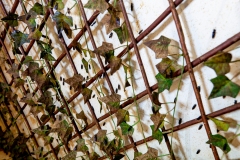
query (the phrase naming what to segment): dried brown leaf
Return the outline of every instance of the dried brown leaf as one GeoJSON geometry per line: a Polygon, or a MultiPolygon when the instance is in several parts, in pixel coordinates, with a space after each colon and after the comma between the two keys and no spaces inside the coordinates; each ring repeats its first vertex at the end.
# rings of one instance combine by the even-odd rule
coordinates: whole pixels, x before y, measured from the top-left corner
{"type": "Polygon", "coordinates": [[[98,99],[114,109],[119,108],[120,103],[121,95],[115,93],[113,94],[108,96],[102,97],[101,97],[98,99]]]}
{"type": "Polygon", "coordinates": [[[154,126],[154,131],[158,131],[157,130],[164,120],[164,118],[167,116],[164,114],[160,114],[158,111],[156,114],[152,114],[151,117],[152,122],[153,120],[154,126]]]}
{"type": "Polygon", "coordinates": [[[122,61],[123,60],[115,56],[111,56],[110,60],[110,64],[109,62],[111,70],[110,71],[111,75],[117,71],[117,69],[118,71],[121,66],[122,61]]]}
{"type": "Polygon", "coordinates": [[[67,83],[74,88],[74,91],[77,91],[82,89],[82,83],[84,79],[82,75],[76,74],[74,74],[74,76],[70,78],[65,81],[67,83]]]}
{"type": "Polygon", "coordinates": [[[156,59],[162,58],[166,58],[168,55],[168,47],[171,41],[172,40],[164,36],[162,36],[157,40],[151,40],[143,43],[155,52],[155,55],[156,59]]]}
{"type": "Polygon", "coordinates": [[[113,12],[112,14],[105,14],[105,16],[103,17],[101,22],[105,25],[106,33],[108,34],[113,30],[120,27],[119,21],[119,17],[113,12]]]}

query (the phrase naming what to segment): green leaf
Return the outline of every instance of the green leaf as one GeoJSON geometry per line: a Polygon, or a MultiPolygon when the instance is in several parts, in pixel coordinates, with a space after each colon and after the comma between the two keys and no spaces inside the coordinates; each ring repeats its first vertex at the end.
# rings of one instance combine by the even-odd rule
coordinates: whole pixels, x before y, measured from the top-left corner
{"type": "Polygon", "coordinates": [[[214,122],[217,127],[218,130],[227,131],[229,128],[230,124],[229,123],[225,121],[219,120],[215,118],[207,117],[214,122]]]}
{"type": "Polygon", "coordinates": [[[58,33],[60,33],[63,29],[68,37],[69,38],[71,38],[72,33],[72,29],[71,31],[70,26],[73,26],[73,20],[71,16],[67,16],[58,11],[57,10],[53,16],[53,20],[56,22],[58,33]]]}
{"type": "Polygon", "coordinates": [[[205,65],[211,68],[215,71],[217,75],[224,75],[230,71],[230,67],[229,63],[231,62],[232,56],[230,53],[220,52],[218,54],[210,58],[205,62],[204,61],[204,65],[205,65]]]}
{"type": "Polygon", "coordinates": [[[49,136],[45,136],[44,138],[43,136],[44,141],[44,145],[51,144],[53,142],[54,138],[49,136]]]}
{"type": "Polygon", "coordinates": [[[116,28],[112,31],[114,31],[116,33],[121,44],[128,40],[129,38],[129,34],[127,28],[126,23],[124,23],[120,26],[122,27],[116,28]]]}
{"type": "Polygon", "coordinates": [[[211,68],[215,71],[217,75],[223,75],[229,72],[230,71],[230,67],[229,63],[231,62],[232,56],[230,53],[220,52],[218,54],[210,58],[205,62],[204,61],[204,65],[205,65],[211,68]]]}
{"type": "Polygon", "coordinates": [[[40,39],[42,35],[41,31],[40,31],[37,29],[35,29],[35,31],[30,33],[28,37],[28,39],[29,39],[32,40],[30,39],[39,40],[40,39]]]}
{"type": "Polygon", "coordinates": [[[129,121],[129,112],[128,111],[123,109],[119,109],[116,114],[117,120],[117,127],[120,123],[124,122],[129,121]]]}
{"type": "Polygon", "coordinates": [[[125,122],[122,122],[120,125],[122,131],[122,135],[132,135],[134,131],[134,128],[125,122]]]}
{"type": "Polygon", "coordinates": [[[29,65],[29,62],[33,62],[34,60],[33,61],[32,56],[26,56],[24,62],[23,60],[23,64],[29,65]]]}
{"type": "Polygon", "coordinates": [[[210,140],[205,143],[210,144],[211,144],[215,146],[220,148],[226,155],[231,149],[228,143],[226,138],[219,134],[215,134],[217,135],[211,135],[210,140]]]}
{"type": "Polygon", "coordinates": [[[155,52],[155,55],[156,59],[162,58],[166,58],[168,55],[168,47],[171,41],[172,40],[164,36],[162,36],[157,40],[151,40],[143,43],[155,52]]]}
{"type": "Polygon", "coordinates": [[[101,11],[99,12],[103,13],[107,10],[109,6],[107,2],[104,0],[90,0],[87,2],[88,3],[83,6],[86,8],[101,11]]]}
{"type": "Polygon", "coordinates": [[[44,10],[42,5],[37,2],[36,2],[32,8],[31,8],[29,12],[32,13],[30,12],[34,12],[39,15],[44,15],[44,10]]]}
{"type": "Polygon", "coordinates": [[[149,126],[151,127],[152,131],[152,137],[157,140],[158,140],[158,141],[160,145],[163,139],[163,134],[162,133],[158,128],[155,132],[154,129],[154,125],[149,126]]]}
{"type": "Polygon", "coordinates": [[[224,75],[219,75],[219,76],[213,79],[211,79],[211,83],[212,82],[214,86],[213,90],[212,90],[210,95],[209,98],[210,99],[223,96],[229,96],[235,98],[238,94],[240,90],[240,86],[234,83],[230,80],[224,75]]]}
{"type": "Polygon", "coordinates": [[[156,77],[158,84],[158,93],[160,93],[164,91],[165,89],[169,90],[172,84],[173,80],[171,79],[165,78],[162,74],[158,73],[155,77],[156,77]]]}
{"type": "Polygon", "coordinates": [[[16,30],[17,31],[12,32],[12,34],[11,35],[14,41],[14,44],[16,48],[17,48],[24,44],[25,43],[29,43],[30,42],[28,38],[28,34],[25,34],[21,32],[16,30]]]}
{"type": "Polygon", "coordinates": [[[88,62],[83,58],[82,57],[82,62],[87,73],[89,73],[88,70],[88,62]]]}
{"type": "Polygon", "coordinates": [[[167,57],[168,58],[163,58],[161,62],[156,65],[156,67],[161,74],[162,76],[167,77],[173,78],[173,73],[180,69],[181,69],[182,66],[178,65],[177,61],[173,60],[172,60],[167,57]]]}
{"type": "Polygon", "coordinates": [[[9,13],[6,17],[2,18],[1,20],[9,24],[9,26],[15,27],[18,26],[18,15],[13,13],[9,13]]]}

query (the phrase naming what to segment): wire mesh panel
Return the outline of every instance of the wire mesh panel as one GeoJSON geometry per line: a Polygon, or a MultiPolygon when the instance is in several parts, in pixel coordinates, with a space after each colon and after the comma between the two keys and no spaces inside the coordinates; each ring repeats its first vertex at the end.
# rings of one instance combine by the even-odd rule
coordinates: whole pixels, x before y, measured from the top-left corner
{"type": "Polygon", "coordinates": [[[97,0],[82,0],[64,1],[60,0],[30,1],[0,1],[1,11],[1,81],[0,85],[1,121],[1,137],[0,142],[3,150],[14,159],[152,159],[239,159],[239,110],[240,106],[237,99],[240,91],[239,81],[238,48],[240,36],[239,30],[236,26],[240,23],[234,12],[238,10],[239,2],[232,0],[231,2],[201,1],[164,0],[152,2],[115,0],[111,1],[97,0]],[[212,5],[220,9],[211,12],[212,5]],[[230,7],[229,11],[223,11],[223,7],[230,7]],[[211,17],[222,17],[225,21],[216,18],[211,17]]]}

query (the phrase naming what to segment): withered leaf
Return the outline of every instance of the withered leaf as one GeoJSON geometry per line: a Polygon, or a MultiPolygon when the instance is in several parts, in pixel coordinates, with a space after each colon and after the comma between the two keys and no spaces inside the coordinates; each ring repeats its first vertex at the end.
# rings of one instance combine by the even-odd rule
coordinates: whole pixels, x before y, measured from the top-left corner
{"type": "Polygon", "coordinates": [[[111,75],[117,71],[117,69],[118,71],[121,65],[122,59],[115,56],[111,56],[110,59],[110,63],[109,63],[111,70],[110,71],[111,75]]]}
{"type": "Polygon", "coordinates": [[[76,114],[76,118],[79,119],[83,120],[84,121],[86,125],[88,125],[87,118],[82,110],[80,113],[76,114]]]}
{"type": "Polygon", "coordinates": [[[97,134],[92,137],[91,140],[95,142],[96,141],[97,142],[101,142],[99,143],[103,142],[103,141],[106,136],[107,130],[99,130],[97,134]]]}
{"type": "Polygon", "coordinates": [[[77,151],[82,151],[80,152],[86,153],[88,151],[88,147],[86,146],[85,141],[84,139],[78,139],[77,142],[77,151]]]}
{"type": "Polygon", "coordinates": [[[19,73],[18,66],[17,64],[13,63],[11,68],[6,72],[13,75],[12,76],[15,78],[18,78],[19,77],[19,73]]]}
{"type": "Polygon", "coordinates": [[[78,74],[74,74],[74,76],[64,81],[74,88],[74,91],[77,91],[82,89],[82,83],[84,80],[83,76],[78,74]]]}
{"type": "Polygon", "coordinates": [[[123,109],[119,109],[116,114],[117,120],[117,126],[124,121],[129,121],[129,112],[128,111],[123,109]]]}
{"type": "Polygon", "coordinates": [[[46,106],[50,106],[53,105],[53,101],[51,92],[49,91],[45,91],[47,92],[44,92],[38,100],[38,102],[45,104],[46,106]]]}
{"type": "Polygon", "coordinates": [[[165,114],[160,114],[158,111],[156,114],[152,114],[151,117],[152,122],[153,120],[154,126],[154,131],[158,131],[157,130],[162,123],[163,123],[164,119],[166,116],[165,114]]]}
{"type": "Polygon", "coordinates": [[[101,12],[102,13],[103,13],[107,10],[109,6],[107,2],[104,0],[90,0],[87,2],[88,3],[84,5],[85,8],[97,10],[101,12]]]}
{"type": "Polygon", "coordinates": [[[21,98],[20,102],[24,102],[31,106],[34,106],[36,104],[33,99],[32,94],[33,93],[27,93],[25,97],[21,98]]]}
{"type": "Polygon", "coordinates": [[[166,58],[168,55],[168,47],[171,41],[172,40],[164,36],[162,36],[157,40],[151,40],[143,43],[155,52],[155,55],[156,59],[162,58],[166,58]]]}
{"type": "Polygon", "coordinates": [[[76,160],[77,151],[76,153],[76,151],[72,151],[70,152],[65,156],[61,159],[63,160],[76,160]]]}
{"type": "Polygon", "coordinates": [[[113,30],[120,27],[120,22],[119,24],[120,19],[119,18],[116,14],[115,12],[111,12],[110,14],[105,14],[104,17],[103,17],[101,22],[105,25],[106,33],[107,34],[108,34],[113,30]]]}
{"type": "Polygon", "coordinates": [[[155,148],[148,147],[148,151],[144,154],[143,154],[140,156],[136,157],[136,160],[145,160],[154,159],[158,157],[158,150],[154,149],[155,148]]]}
{"type": "Polygon", "coordinates": [[[158,106],[161,106],[161,103],[159,101],[159,93],[155,92],[154,91],[152,95],[153,101],[153,103],[158,106]]]}
{"type": "Polygon", "coordinates": [[[82,94],[84,98],[84,103],[85,103],[91,98],[92,90],[87,88],[85,88],[82,90],[82,94]]]}
{"type": "Polygon", "coordinates": [[[43,126],[41,126],[37,128],[32,130],[33,133],[34,131],[34,133],[39,135],[40,136],[47,136],[50,132],[50,127],[47,125],[43,126]]]}
{"type": "Polygon", "coordinates": [[[32,112],[36,117],[36,115],[44,110],[44,107],[41,105],[34,105],[32,106],[31,107],[30,112],[32,112]]]}
{"type": "Polygon", "coordinates": [[[115,93],[113,94],[108,96],[102,97],[99,98],[99,100],[103,102],[107,105],[113,108],[114,109],[119,108],[121,95],[115,93]]]}
{"type": "Polygon", "coordinates": [[[163,58],[161,62],[156,65],[156,67],[161,74],[165,77],[168,77],[173,78],[173,73],[180,69],[181,69],[182,65],[181,67],[177,62],[177,61],[169,59],[170,58],[163,58]]]}
{"type": "Polygon", "coordinates": [[[114,50],[113,45],[112,43],[102,42],[102,46],[98,47],[94,52],[101,55],[102,56],[106,58],[106,54],[109,53],[109,52],[114,50]]]}

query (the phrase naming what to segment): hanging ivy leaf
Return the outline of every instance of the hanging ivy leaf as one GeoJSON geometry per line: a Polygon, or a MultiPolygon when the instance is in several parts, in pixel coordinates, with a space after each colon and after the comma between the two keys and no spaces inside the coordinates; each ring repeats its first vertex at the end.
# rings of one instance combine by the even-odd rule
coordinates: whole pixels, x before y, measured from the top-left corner
{"type": "Polygon", "coordinates": [[[111,55],[115,55],[111,52],[114,51],[113,44],[112,43],[102,42],[102,46],[98,47],[94,52],[98,54],[99,54],[107,59],[109,56],[109,59],[111,55]],[[111,54],[110,55],[110,56],[107,55],[111,54]]]}
{"type": "Polygon", "coordinates": [[[32,115],[36,115],[35,116],[39,113],[43,111],[44,111],[44,109],[43,105],[35,105],[31,106],[30,112],[34,114],[32,115]]]}
{"type": "Polygon", "coordinates": [[[122,59],[115,56],[111,56],[110,59],[110,60],[109,64],[111,69],[110,72],[111,76],[113,74],[118,70],[119,70],[120,66],[121,68],[122,59]]]}
{"type": "Polygon", "coordinates": [[[30,14],[32,12],[34,12],[38,15],[44,15],[44,9],[42,5],[37,2],[36,2],[33,7],[29,10],[30,14]]]}
{"type": "Polygon", "coordinates": [[[64,2],[63,4],[62,0],[51,0],[48,2],[48,6],[52,6],[49,8],[54,8],[59,11],[63,9],[64,7],[64,2]]]}
{"type": "Polygon", "coordinates": [[[85,88],[82,90],[82,94],[84,98],[84,103],[85,103],[90,99],[92,94],[92,90],[87,88],[85,88]]]}
{"type": "Polygon", "coordinates": [[[33,61],[32,56],[26,56],[23,62],[23,64],[27,64],[25,65],[29,66],[29,62],[33,62],[34,60],[33,61]]]}
{"type": "Polygon", "coordinates": [[[231,149],[226,138],[219,134],[215,134],[217,135],[211,135],[210,140],[205,143],[210,144],[211,144],[215,146],[220,148],[226,155],[231,149]]]}
{"type": "Polygon", "coordinates": [[[51,56],[52,52],[51,50],[54,48],[48,43],[44,43],[46,42],[40,41],[38,39],[37,44],[41,51],[40,56],[40,58],[44,58],[46,60],[50,61],[54,61],[56,60],[52,55],[51,56]]]}
{"type": "Polygon", "coordinates": [[[76,160],[77,151],[76,153],[76,151],[72,151],[70,152],[65,156],[61,159],[63,160],[76,160]]]}
{"type": "Polygon", "coordinates": [[[108,96],[102,97],[99,98],[99,100],[103,102],[107,105],[113,108],[114,109],[115,109],[119,108],[120,104],[120,101],[121,95],[115,93],[113,94],[108,96]]]}
{"type": "Polygon", "coordinates": [[[88,3],[83,6],[86,8],[100,11],[102,14],[107,10],[109,6],[107,2],[104,0],[90,0],[87,2],[88,3]]]}
{"type": "Polygon", "coordinates": [[[142,153],[140,152],[134,152],[134,160],[138,157],[142,155],[142,153]]]}
{"type": "Polygon", "coordinates": [[[120,123],[129,121],[129,112],[128,111],[123,109],[119,109],[116,114],[117,120],[117,127],[120,123]]]}
{"type": "Polygon", "coordinates": [[[128,40],[129,39],[129,35],[127,27],[125,22],[120,26],[122,27],[116,28],[112,31],[114,31],[116,33],[121,44],[128,40]]]}
{"type": "Polygon", "coordinates": [[[6,17],[2,18],[1,20],[9,24],[9,26],[15,27],[18,26],[18,15],[13,13],[9,13],[6,17]]]}
{"type": "Polygon", "coordinates": [[[21,32],[16,30],[17,31],[13,31],[11,35],[12,39],[13,37],[14,42],[14,46],[17,48],[24,44],[25,43],[29,43],[30,42],[28,38],[28,34],[25,34],[21,32]]]}
{"type": "Polygon", "coordinates": [[[97,134],[93,136],[91,140],[94,142],[98,142],[102,143],[106,137],[107,130],[99,130],[97,134]]]}
{"type": "Polygon", "coordinates": [[[44,122],[49,118],[49,115],[47,115],[43,114],[40,118],[41,121],[44,122]]]}
{"type": "Polygon", "coordinates": [[[162,36],[157,40],[151,40],[143,43],[155,52],[155,55],[156,59],[162,58],[166,58],[168,55],[168,47],[171,41],[172,40],[164,36],[162,36]]]}
{"type": "Polygon", "coordinates": [[[42,35],[41,31],[40,31],[37,29],[35,29],[35,31],[30,33],[28,37],[28,39],[33,40],[31,39],[38,40],[40,39],[42,35]]]}
{"type": "Polygon", "coordinates": [[[136,160],[147,160],[154,159],[158,157],[158,150],[157,150],[154,148],[148,147],[148,151],[144,154],[143,154],[140,156],[136,157],[136,160]]]}
{"type": "Polygon", "coordinates": [[[24,85],[25,81],[23,79],[19,78],[15,79],[14,78],[15,87],[19,87],[23,85],[24,85]]]}
{"type": "Polygon", "coordinates": [[[134,128],[125,122],[122,122],[120,125],[122,131],[122,135],[132,135],[134,131],[134,128]]]}
{"type": "Polygon", "coordinates": [[[88,125],[87,118],[82,110],[80,113],[76,114],[77,119],[80,119],[84,121],[86,126],[88,125]]]}
{"type": "Polygon", "coordinates": [[[230,124],[229,123],[225,121],[219,120],[215,118],[207,117],[214,122],[217,127],[218,130],[227,131],[228,131],[230,124]]]}
{"type": "Polygon", "coordinates": [[[50,91],[45,91],[47,92],[44,92],[38,100],[38,102],[45,104],[46,106],[50,106],[53,105],[53,100],[52,95],[50,91]]]}
{"type": "Polygon", "coordinates": [[[52,19],[56,22],[58,33],[59,34],[63,29],[68,37],[69,38],[71,38],[72,34],[72,29],[71,31],[70,26],[73,26],[73,20],[71,16],[66,16],[60,12],[58,11],[56,11],[55,14],[54,14],[52,19]]]}
{"type": "Polygon", "coordinates": [[[34,131],[34,133],[39,135],[40,136],[47,136],[50,132],[50,127],[47,125],[43,126],[41,126],[37,128],[32,130],[33,133],[34,131]]]}
{"type": "Polygon", "coordinates": [[[230,67],[229,63],[231,62],[232,56],[230,53],[220,52],[218,54],[210,58],[205,62],[204,61],[204,65],[205,65],[211,68],[215,71],[217,75],[224,75],[230,71],[230,67]]]}
{"type": "Polygon", "coordinates": [[[165,89],[169,90],[172,84],[173,80],[171,79],[165,78],[162,74],[158,73],[155,77],[156,77],[158,84],[158,93],[160,93],[164,91],[165,89]]]}
{"type": "Polygon", "coordinates": [[[81,152],[85,153],[89,150],[85,143],[85,140],[83,139],[78,139],[77,142],[77,151],[81,151],[81,152]]]}
{"type": "Polygon", "coordinates": [[[85,69],[87,73],[89,73],[88,70],[88,62],[83,58],[82,57],[82,62],[85,69]]]}
{"type": "Polygon", "coordinates": [[[115,12],[111,12],[110,14],[105,14],[104,17],[103,17],[101,22],[105,25],[106,33],[107,34],[108,34],[113,30],[120,27],[119,21],[120,21],[119,17],[117,16],[115,12]]]}
{"type": "Polygon", "coordinates": [[[15,78],[18,78],[19,77],[19,73],[18,66],[17,64],[13,63],[11,68],[6,72],[10,74],[15,78]]]}
{"type": "Polygon", "coordinates": [[[27,93],[25,97],[21,98],[20,102],[22,102],[26,103],[31,106],[34,106],[36,104],[33,99],[32,93],[27,93]]]}
{"type": "Polygon", "coordinates": [[[166,114],[160,114],[158,111],[156,114],[152,114],[151,117],[152,122],[153,120],[154,126],[154,131],[156,132],[159,127],[163,122],[165,117],[166,117],[166,114]]]}
{"type": "Polygon", "coordinates": [[[177,61],[169,59],[170,58],[163,58],[161,62],[156,65],[156,67],[161,74],[162,76],[167,77],[173,78],[173,73],[178,70],[181,69],[182,66],[178,65],[177,61]]]}
{"type": "Polygon", "coordinates": [[[155,92],[153,92],[152,95],[154,105],[160,106],[159,107],[160,109],[161,103],[159,101],[159,97],[158,99],[159,95],[159,93],[155,92]]]}
{"type": "Polygon", "coordinates": [[[36,29],[36,25],[37,25],[35,20],[37,15],[35,12],[31,12],[31,13],[24,15],[18,17],[19,21],[22,21],[27,24],[29,30],[32,32],[36,29]]]}
{"type": "Polygon", "coordinates": [[[78,74],[74,74],[74,76],[70,78],[65,81],[67,83],[71,86],[73,87],[75,92],[82,89],[82,83],[84,80],[83,76],[78,74]]]}
{"type": "Polygon", "coordinates": [[[155,132],[154,129],[154,125],[149,126],[151,127],[152,131],[152,137],[157,140],[158,140],[158,141],[160,145],[163,139],[163,134],[158,128],[155,132]]]}
{"type": "Polygon", "coordinates": [[[219,76],[213,79],[211,79],[212,84],[213,82],[214,87],[210,94],[209,99],[210,99],[223,96],[229,96],[235,98],[238,94],[240,90],[240,86],[234,83],[230,80],[224,75],[219,75],[219,76]]]}

